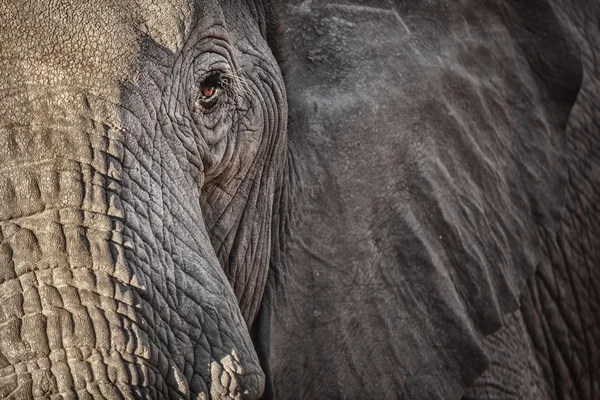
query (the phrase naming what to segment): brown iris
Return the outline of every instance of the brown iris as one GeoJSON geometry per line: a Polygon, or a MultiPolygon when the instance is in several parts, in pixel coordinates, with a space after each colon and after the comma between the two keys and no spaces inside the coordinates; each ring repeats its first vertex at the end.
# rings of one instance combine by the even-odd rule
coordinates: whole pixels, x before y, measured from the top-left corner
{"type": "Polygon", "coordinates": [[[204,99],[208,99],[212,97],[216,91],[218,89],[214,86],[205,86],[207,87],[202,87],[201,90],[202,98],[204,99]]]}

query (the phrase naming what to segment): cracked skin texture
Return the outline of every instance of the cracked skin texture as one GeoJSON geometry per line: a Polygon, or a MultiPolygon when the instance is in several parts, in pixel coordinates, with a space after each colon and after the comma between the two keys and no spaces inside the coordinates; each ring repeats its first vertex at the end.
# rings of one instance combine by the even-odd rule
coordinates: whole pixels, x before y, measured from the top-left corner
{"type": "Polygon", "coordinates": [[[262,294],[269,248],[257,240],[258,233],[269,234],[274,171],[286,118],[285,93],[279,70],[259,26],[264,14],[261,3],[202,1],[25,1],[0,0],[0,399],[50,399],[135,398],[192,399],[259,398],[265,380],[248,333],[262,294]],[[244,90],[229,90],[212,113],[204,113],[195,99],[203,76],[214,71],[231,75],[244,82],[244,90]]]}

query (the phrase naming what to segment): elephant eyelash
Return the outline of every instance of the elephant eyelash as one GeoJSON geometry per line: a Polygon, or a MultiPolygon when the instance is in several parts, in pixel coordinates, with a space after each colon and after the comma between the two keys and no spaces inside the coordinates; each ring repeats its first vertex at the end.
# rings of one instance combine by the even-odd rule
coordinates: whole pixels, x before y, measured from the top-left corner
{"type": "Polygon", "coordinates": [[[245,95],[249,94],[247,79],[238,74],[232,73],[221,73],[221,79],[224,80],[224,84],[223,89],[233,95],[245,95]]]}

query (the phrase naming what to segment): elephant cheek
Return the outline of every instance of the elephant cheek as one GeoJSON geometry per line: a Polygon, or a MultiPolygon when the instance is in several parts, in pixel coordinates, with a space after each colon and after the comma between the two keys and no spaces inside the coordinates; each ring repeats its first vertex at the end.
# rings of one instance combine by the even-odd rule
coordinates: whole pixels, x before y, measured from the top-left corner
{"type": "Polygon", "coordinates": [[[248,86],[254,91],[253,97],[264,100],[248,108],[251,112],[245,115],[243,125],[248,129],[237,134],[244,139],[240,144],[242,150],[233,147],[224,153],[231,154],[226,167],[204,185],[201,192],[200,203],[205,215],[208,231],[213,247],[237,298],[239,306],[247,325],[251,330],[261,303],[268,274],[271,245],[271,225],[277,176],[285,161],[285,145],[287,125],[287,110],[285,89],[282,82],[276,81],[272,88],[262,81],[248,86]]]}

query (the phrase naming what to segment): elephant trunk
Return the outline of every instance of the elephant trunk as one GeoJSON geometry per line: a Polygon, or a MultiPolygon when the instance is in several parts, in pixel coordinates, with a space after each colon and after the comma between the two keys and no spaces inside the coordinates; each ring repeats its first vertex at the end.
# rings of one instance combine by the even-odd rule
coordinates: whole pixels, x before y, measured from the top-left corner
{"type": "Polygon", "coordinates": [[[7,94],[0,103],[0,398],[47,398],[59,394],[65,398],[91,398],[99,395],[108,398],[161,398],[222,397],[253,398],[261,394],[264,379],[234,297],[211,246],[198,204],[192,186],[178,185],[157,171],[169,160],[165,153],[160,160],[148,153],[121,128],[120,113],[111,111],[106,102],[78,91],[59,88],[42,90],[29,87],[7,94]]]}

